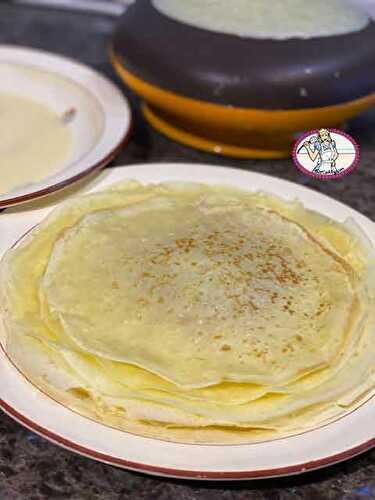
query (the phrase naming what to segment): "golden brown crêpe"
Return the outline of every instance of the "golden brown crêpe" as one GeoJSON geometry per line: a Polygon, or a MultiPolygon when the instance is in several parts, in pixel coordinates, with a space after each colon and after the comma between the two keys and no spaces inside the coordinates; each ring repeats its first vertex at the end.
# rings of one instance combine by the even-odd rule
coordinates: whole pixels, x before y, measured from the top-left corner
{"type": "Polygon", "coordinates": [[[142,186],[132,181],[100,193],[84,196],[64,204],[6,255],[1,266],[2,307],[7,333],[7,351],[17,365],[40,387],[78,411],[109,424],[153,436],[192,442],[240,442],[293,433],[328,421],[348,411],[371,393],[374,385],[374,337],[373,298],[367,278],[370,257],[359,239],[343,226],[303,208],[299,203],[287,203],[264,194],[251,194],[227,188],[198,185],[172,185],[142,186]]]}

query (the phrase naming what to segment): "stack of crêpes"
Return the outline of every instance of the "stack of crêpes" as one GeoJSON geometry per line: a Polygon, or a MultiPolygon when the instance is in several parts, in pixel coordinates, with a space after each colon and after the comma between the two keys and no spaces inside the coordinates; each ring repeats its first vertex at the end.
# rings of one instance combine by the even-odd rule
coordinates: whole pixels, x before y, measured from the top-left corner
{"type": "Polygon", "coordinates": [[[360,405],[371,396],[375,386],[374,276],[370,245],[354,223],[340,224],[304,208],[298,201],[288,202],[265,194],[244,192],[233,188],[188,184],[141,185],[132,181],[65,202],[7,253],[1,264],[1,313],[6,333],[6,352],[21,372],[38,388],[73,410],[108,425],[146,436],[183,442],[230,443],[250,442],[294,434],[329,423],[360,405]]]}

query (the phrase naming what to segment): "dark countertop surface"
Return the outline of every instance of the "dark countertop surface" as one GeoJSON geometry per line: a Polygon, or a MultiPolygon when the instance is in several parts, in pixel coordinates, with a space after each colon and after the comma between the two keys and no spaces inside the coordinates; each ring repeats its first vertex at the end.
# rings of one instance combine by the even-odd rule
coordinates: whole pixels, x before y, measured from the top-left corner
{"type": "MultiPolygon", "coordinates": [[[[265,500],[301,500],[305,499],[360,500],[375,498],[375,449],[347,462],[319,471],[296,477],[253,482],[221,483],[190,482],[151,477],[119,469],[86,459],[56,446],[30,432],[0,412],[0,500],[37,500],[42,499],[105,500],[123,499],[172,500],[240,500],[244,499],[265,500]]],[[[375,220],[375,119],[375,109],[356,119],[350,124],[349,131],[360,143],[362,156],[359,168],[352,174],[340,180],[326,182],[309,179],[296,170],[290,160],[280,161],[255,161],[226,159],[198,152],[172,142],[149,128],[140,116],[137,99],[129,95],[135,114],[135,128],[129,143],[113,164],[120,165],[164,160],[175,161],[202,162],[232,166],[274,175],[307,185],[349,205],[375,220]]],[[[73,57],[95,68],[119,83],[108,62],[106,47],[114,26],[114,19],[110,17],[15,6],[0,2],[0,43],[30,46],[73,57]]]]}

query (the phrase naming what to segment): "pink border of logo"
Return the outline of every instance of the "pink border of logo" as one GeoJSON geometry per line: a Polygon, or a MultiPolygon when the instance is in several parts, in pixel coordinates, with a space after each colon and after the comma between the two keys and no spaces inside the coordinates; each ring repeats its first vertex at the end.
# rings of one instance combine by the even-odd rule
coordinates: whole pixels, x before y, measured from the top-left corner
{"type": "Polygon", "coordinates": [[[293,161],[298,170],[312,178],[323,180],[333,180],[341,178],[353,172],[357,167],[359,163],[360,159],[360,151],[359,144],[354,140],[352,136],[338,129],[332,128],[326,128],[331,132],[335,133],[344,137],[350,141],[354,147],[355,151],[355,158],[353,164],[348,168],[342,172],[336,175],[331,175],[317,174],[310,171],[303,167],[303,166],[299,161],[297,157],[297,149],[301,144],[302,141],[314,133],[318,133],[319,129],[313,129],[301,135],[295,142],[293,146],[292,155],[293,161]]]}

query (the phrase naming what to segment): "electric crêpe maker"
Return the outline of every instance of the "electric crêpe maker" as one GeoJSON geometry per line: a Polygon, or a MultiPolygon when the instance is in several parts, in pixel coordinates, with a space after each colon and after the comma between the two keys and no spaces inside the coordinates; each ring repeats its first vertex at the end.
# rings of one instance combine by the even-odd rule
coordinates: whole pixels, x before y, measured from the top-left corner
{"type": "Polygon", "coordinates": [[[118,73],[127,85],[144,100],[143,111],[150,124],[171,138],[199,149],[235,157],[262,158],[281,158],[291,155],[291,146],[299,134],[309,130],[324,127],[340,128],[344,122],[375,103],[375,23],[364,14],[347,5],[343,0],[315,0],[308,6],[304,0],[236,0],[229,2],[222,0],[183,0],[136,0],[127,8],[118,25],[111,48],[111,59],[118,73]]]}

